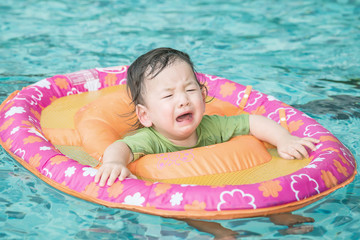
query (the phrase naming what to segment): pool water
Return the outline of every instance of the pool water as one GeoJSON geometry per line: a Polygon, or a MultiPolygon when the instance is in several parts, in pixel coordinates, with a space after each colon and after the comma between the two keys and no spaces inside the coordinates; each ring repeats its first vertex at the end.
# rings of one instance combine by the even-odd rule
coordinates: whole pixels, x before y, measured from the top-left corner
{"type": "MultiPolygon", "coordinates": [[[[129,64],[138,56],[153,48],[164,46],[171,47],[188,52],[200,72],[221,76],[271,95],[303,111],[314,118],[328,129],[351,150],[358,161],[360,156],[360,0],[316,0],[290,1],[282,0],[214,1],[208,0],[196,1],[184,0],[164,1],[56,0],[4,0],[0,4],[0,103],[12,92],[44,78],[59,74],[97,67],[106,67],[129,64]]],[[[47,185],[22,167],[0,147],[0,238],[11,239],[213,239],[210,234],[198,231],[181,221],[116,209],[108,208],[71,197],[47,185]]],[[[298,236],[280,234],[285,227],[273,225],[267,218],[240,219],[216,221],[225,227],[251,239],[360,239],[360,179],[357,175],[354,182],[319,201],[294,213],[315,218],[312,232],[298,236]]]]}

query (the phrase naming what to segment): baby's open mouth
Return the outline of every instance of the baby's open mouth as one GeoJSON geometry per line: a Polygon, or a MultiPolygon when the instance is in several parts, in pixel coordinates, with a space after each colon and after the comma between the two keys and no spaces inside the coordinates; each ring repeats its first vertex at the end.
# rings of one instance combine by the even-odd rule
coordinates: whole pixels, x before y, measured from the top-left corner
{"type": "Polygon", "coordinates": [[[188,113],[181,115],[178,117],[176,119],[177,122],[182,122],[186,120],[191,120],[193,115],[192,113],[188,113]]]}

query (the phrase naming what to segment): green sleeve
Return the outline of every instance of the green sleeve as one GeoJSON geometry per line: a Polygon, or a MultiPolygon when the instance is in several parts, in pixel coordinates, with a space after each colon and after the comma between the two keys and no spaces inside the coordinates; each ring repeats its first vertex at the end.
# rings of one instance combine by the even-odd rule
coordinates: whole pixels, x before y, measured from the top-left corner
{"type": "Polygon", "coordinates": [[[142,128],[142,129],[137,130],[134,134],[126,136],[122,139],[118,140],[123,142],[128,145],[133,154],[134,158],[133,161],[134,161],[143,156],[154,153],[154,149],[153,148],[154,144],[153,141],[154,137],[153,137],[151,132],[146,128],[142,128]]]}

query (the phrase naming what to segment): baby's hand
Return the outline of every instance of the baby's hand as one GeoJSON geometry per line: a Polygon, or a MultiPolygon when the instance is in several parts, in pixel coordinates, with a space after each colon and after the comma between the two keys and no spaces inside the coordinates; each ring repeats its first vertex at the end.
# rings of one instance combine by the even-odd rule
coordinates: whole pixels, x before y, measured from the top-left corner
{"type": "Polygon", "coordinates": [[[99,169],[94,179],[95,183],[99,182],[99,186],[103,187],[107,181],[107,185],[110,186],[115,182],[116,178],[117,178],[121,181],[125,179],[126,177],[135,178],[136,180],[136,176],[133,175],[127,167],[121,164],[115,163],[104,163],[99,169]]]}
{"type": "Polygon", "coordinates": [[[295,136],[289,135],[285,137],[284,137],[281,142],[278,143],[277,148],[278,152],[280,156],[281,157],[285,159],[301,159],[304,157],[308,159],[309,155],[305,147],[307,147],[313,151],[317,150],[316,149],[315,144],[319,143],[321,141],[320,140],[312,138],[307,137],[305,138],[300,138],[295,136]]]}

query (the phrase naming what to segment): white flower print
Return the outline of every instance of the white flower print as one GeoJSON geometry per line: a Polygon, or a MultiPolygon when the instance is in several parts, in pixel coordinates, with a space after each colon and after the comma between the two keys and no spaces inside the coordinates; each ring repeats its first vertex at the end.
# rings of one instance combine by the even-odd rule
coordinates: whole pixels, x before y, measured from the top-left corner
{"type": "Polygon", "coordinates": [[[13,135],[15,133],[19,131],[20,127],[18,125],[17,127],[13,128],[10,134],[13,135]]]}
{"type": "Polygon", "coordinates": [[[53,148],[46,146],[42,146],[41,148],[40,146],[40,151],[43,151],[50,150],[53,148]]]}
{"type": "Polygon", "coordinates": [[[171,196],[171,200],[170,201],[172,206],[179,205],[180,205],[183,199],[183,193],[178,192],[176,193],[171,196]]]}
{"type": "Polygon", "coordinates": [[[132,196],[130,195],[126,196],[124,200],[124,204],[140,206],[145,202],[145,198],[138,192],[136,193],[132,196]]]}
{"type": "Polygon", "coordinates": [[[8,116],[13,116],[15,114],[19,114],[24,113],[26,112],[23,107],[19,107],[13,106],[15,107],[11,107],[5,114],[5,118],[10,117],[8,116]]]}
{"type": "Polygon", "coordinates": [[[76,169],[76,167],[72,166],[73,167],[68,167],[66,171],[65,170],[65,175],[66,177],[70,177],[75,173],[76,169]]]}

